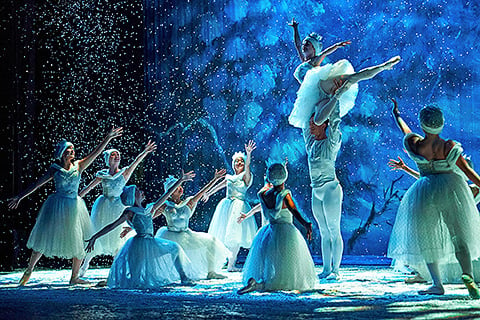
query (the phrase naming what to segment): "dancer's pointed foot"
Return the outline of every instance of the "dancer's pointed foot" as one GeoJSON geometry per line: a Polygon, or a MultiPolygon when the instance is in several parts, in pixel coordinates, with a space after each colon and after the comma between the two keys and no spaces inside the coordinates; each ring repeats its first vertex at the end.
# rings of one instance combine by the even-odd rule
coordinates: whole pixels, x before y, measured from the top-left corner
{"type": "Polygon", "coordinates": [[[471,276],[467,274],[463,274],[461,278],[468,290],[469,294],[472,299],[480,299],[480,291],[477,285],[474,280],[471,276]]]}
{"type": "Polygon", "coordinates": [[[86,280],[81,279],[78,277],[76,278],[74,278],[70,279],[70,285],[86,284],[90,284],[90,282],[86,280]]]}
{"type": "Polygon", "coordinates": [[[105,280],[103,280],[99,282],[96,284],[96,287],[106,287],[107,285],[107,281],[105,280]]]}
{"type": "Polygon", "coordinates": [[[195,286],[195,282],[191,279],[186,277],[181,279],[181,285],[184,286],[195,286]]]}
{"type": "Polygon", "coordinates": [[[29,280],[31,276],[32,272],[31,270],[29,271],[30,270],[25,270],[25,271],[22,277],[19,282],[20,287],[21,286],[25,286],[26,284],[29,280]]]}
{"type": "Polygon", "coordinates": [[[238,290],[237,293],[241,295],[247,293],[259,290],[260,289],[264,286],[257,282],[256,281],[254,278],[250,278],[248,281],[246,286],[238,290]]]}
{"type": "Polygon", "coordinates": [[[208,272],[207,276],[207,280],[216,279],[223,279],[227,278],[227,277],[221,274],[219,274],[213,271],[209,271],[211,272],[208,272]]]}
{"type": "Polygon", "coordinates": [[[418,291],[418,294],[423,295],[442,295],[446,292],[445,291],[443,286],[439,286],[433,285],[432,286],[425,290],[422,290],[418,291]]]}
{"type": "Polygon", "coordinates": [[[411,277],[405,278],[404,282],[407,284],[421,283],[425,283],[428,281],[419,275],[421,274],[415,273],[415,275],[411,277]]]}

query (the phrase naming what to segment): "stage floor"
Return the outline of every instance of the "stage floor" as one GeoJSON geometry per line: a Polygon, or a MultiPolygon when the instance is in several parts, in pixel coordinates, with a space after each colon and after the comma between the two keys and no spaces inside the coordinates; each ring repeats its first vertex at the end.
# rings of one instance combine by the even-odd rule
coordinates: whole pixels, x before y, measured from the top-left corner
{"type": "Polygon", "coordinates": [[[161,288],[157,291],[123,290],[116,290],[94,287],[97,282],[107,277],[108,269],[90,269],[85,278],[91,281],[93,285],[73,286],[67,285],[71,270],[40,270],[34,273],[29,283],[23,288],[18,287],[17,282],[22,272],[0,273],[0,319],[158,319],[262,319],[304,319],[311,318],[334,319],[406,319],[439,319],[446,318],[465,319],[480,318],[480,301],[470,299],[464,286],[460,284],[446,285],[446,294],[442,296],[419,296],[416,291],[427,287],[422,284],[412,284],[408,285],[403,282],[405,275],[384,266],[349,266],[341,269],[342,278],[336,282],[321,282],[317,291],[299,294],[294,292],[254,293],[241,296],[235,292],[240,286],[241,273],[228,273],[228,280],[198,281],[195,286],[189,287],[174,285],[161,288]]]}

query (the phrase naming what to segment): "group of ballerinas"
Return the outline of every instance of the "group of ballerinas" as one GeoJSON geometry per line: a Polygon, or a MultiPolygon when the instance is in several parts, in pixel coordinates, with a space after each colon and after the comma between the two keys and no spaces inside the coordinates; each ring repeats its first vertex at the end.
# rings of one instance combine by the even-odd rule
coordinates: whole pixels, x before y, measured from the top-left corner
{"type": "MultiPolygon", "coordinates": [[[[15,209],[23,198],[53,178],[57,191],[47,199],[41,209],[27,245],[33,252],[28,266],[19,283],[25,285],[41,255],[73,258],[71,284],[85,283],[79,276],[80,263],[85,256],[81,273],[86,271],[92,257],[99,254],[115,255],[106,285],[116,288],[152,288],[177,281],[188,284],[197,279],[217,279],[225,277],[218,271],[228,259],[227,271],[236,271],[236,260],[240,247],[250,248],[243,270],[241,294],[257,290],[309,290],[315,288],[319,278],[338,280],[343,247],[340,229],[340,221],[343,192],[335,173],[335,161],[341,146],[340,120],[353,107],[358,90],[358,82],[372,78],[382,71],[390,69],[401,60],[396,56],[384,63],[355,72],[349,61],[341,60],[333,64],[320,65],[326,56],[351,43],[345,40],[322,51],[321,37],[313,33],[300,42],[297,22],[293,19],[289,25],[293,27],[295,44],[302,62],[295,71],[295,77],[300,83],[294,107],[289,117],[290,124],[303,130],[312,189],[312,212],[321,232],[323,270],[317,278],[312,259],[304,238],[292,223],[294,216],[305,228],[309,239],[312,234],[312,224],[303,218],[295,206],[291,193],[284,185],[288,175],[285,164],[275,163],[267,168],[265,185],[257,194],[260,205],[248,212],[250,208],[245,201],[245,195],[253,180],[250,170],[251,154],[256,147],[252,141],[245,146],[246,154],[234,153],[232,165],[235,175],[226,175],[226,170],[216,170],[213,178],[194,196],[183,199],[183,183],[194,178],[194,172],[183,173],[179,180],[171,175],[164,183],[164,194],[156,201],[143,207],[144,193],[135,186],[125,186],[136,166],[157,147],[151,141],[130,166],[119,170],[120,152],[112,148],[104,153],[108,168],[97,173],[97,178],[81,192],[80,197],[102,182],[103,194],[94,204],[90,221],[84,201],[77,195],[80,175],[112,139],[119,137],[123,129],[113,129],[96,149],[84,159],[74,161],[73,145],[65,141],[58,144],[55,157],[57,161],[39,181],[10,202],[10,207],[15,209]],[[226,186],[226,197],[217,206],[207,233],[191,231],[188,225],[199,200],[205,200],[226,186]],[[154,235],[152,219],[163,214],[168,224],[154,235]],[[253,213],[262,210],[263,226],[258,232],[253,213]],[[128,238],[129,229],[134,229],[135,236],[128,238]],[[121,230],[126,222],[130,227],[121,230]],[[89,243],[84,250],[84,239],[89,243]]],[[[424,108],[420,113],[420,123],[425,136],[414,135],[402,119],[396,103],[392,114],[405,136],[404,146],[419,168],[418,179],[402,198],[389,247],[389,256],[414,268],[426,263],[434,284],[421,294],[444,294],[439,265],[456,257],[462,268],[462,278],[472,298],[480,298],[479,291],[473,279],[472,258],[480,257],[480,242],[474,240],[480,225],[472,193],[459,170],[480,187],[480,179],[463,157],[461,144],[439,138],[444,120],[439,108],[424,108]]],[[[393,161],[391,165],[400,169],[401,163],[393,161]]]]}

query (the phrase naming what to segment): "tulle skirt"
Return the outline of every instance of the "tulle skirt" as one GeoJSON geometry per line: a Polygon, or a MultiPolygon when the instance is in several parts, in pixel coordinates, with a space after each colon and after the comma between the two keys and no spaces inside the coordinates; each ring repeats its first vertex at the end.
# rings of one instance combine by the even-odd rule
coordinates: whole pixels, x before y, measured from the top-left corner
{"type": "Polygon", "coordinates": [[[225,263],[230,253],[230,252],[223,244],[210,234],[201,232],[196,232],[189,229],[179,232],[168,231],[167,227],[162,227],[157,233],[155,237],[170,240],[180,245],[191,262],[194,269],[194,274],[193,279],[205,279],[209,271],[219,272],[225,263]]]}
{"type": "MultiPolygon", "coordinates": [[[[94,232],[97,232],[107,225],[114,221],[122,214],[125,207],[121,202],[120,197],[110,198],[101,195],[95,202],[92,208],[92,213],[91,218],[94,229],[94,232]]],[[[123,223],[107,234],[101,237],[96,241],[95,246],[94,255],[115,255],[128,239],[136,234],[133,230],[124,238],[119,238],[124,226],[125,227],[129,225],[127,223],[123,223]]]]}
{"type": "Polygon", "coordinates": [[[461,250],[467,249],[474,260],[480,256],[480,242],[478,238],[480,231],[480,218],[471,192],[463,178],[453,172],[423,176],[413,184],[406,192],[400,204],[388,247],[388,256],[403,264],[415,266],[433,262],[446,263],[456,263],[455,252],[461,250]]]}
{"type": "Polygon", "coordinates": [[[138,236],[128,239],[115,258],[111,267],[107,281],[107,285],[112,288],[135,289],[154,289],[180,280],[180,276],[175,267],[175,260],[179,256],[183,265],[187,265],[188,261],[180,247],[174,242],[162,239],[157,239],[152,236],[138,236]]]}
{"type": "MultiPolygon", "coordinates": [[[[326,98],[327,96],[320,87],[319,81],[342,75],[354,74],[354,69],[348,60],[341,60],[333,64],[329,64],[319,67],[315,67],[308,71],[297,93],[297,98],[294,104],[294,108],[289,116],[288,120],[291,125],[299,128],[303,128],[309,126],[309,121],[315,109],[315,105],[322,99],[326,98]]],[[[353,108],[358,91],[358,84],[353,84],[348,91],[343,94],[339,100],[339,104],[340,118],[345,115],[353,108]]]]}
{"type": "Polygon", "coordinates": [[[42,206],[27,243],[27,247],[39,252],[48,257],[73,258],[83,258],[85,254],[84,248],[85,242],[92,234],[92,226],[88,212],[84,201],[80,197],[70,198],[55,193],[50,195],[42,206]]]}
{"type": "Polygon", "coordinates": [[[285,223],[286,224],[270,224],[263,227],[259,230],[254,240],[244,265],[242,277],[245,286],[249,279],[253,278],[258,282],[263,282],[265,286],[265,291],[290,290],[296,290],[303,291],[313,289],[318,281],[315,271],[314,263],[307,245],[304,238],[294,225],[285,223]]]}
{"type": "Polygon", "coordinates": [[[257,231],[257,225],[253,216],[245,220],[240,225],[237,221],[241,213],[247,213],[251,208],[244,200],[224,198],[218,204],[207,232],[220,241],[228,248],[232,248],[238,246],[249,249],[257,231]]]}

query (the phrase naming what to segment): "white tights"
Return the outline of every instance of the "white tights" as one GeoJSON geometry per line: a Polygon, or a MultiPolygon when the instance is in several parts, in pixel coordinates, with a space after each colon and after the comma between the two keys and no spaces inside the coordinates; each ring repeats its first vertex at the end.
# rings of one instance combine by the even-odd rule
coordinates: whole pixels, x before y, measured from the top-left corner
{"type": "Polygon", "coordinates": [[[321,243],[323,266],[323,270],[322,274],[329,274],[333,272],[338,273],[343,252],[343,240],[342,240],[340,224],[343,195],[342,187],[336,179],[327,183],[321,187],[312,189],[312,211],[320,230],[321,238],[321,243]]]}

